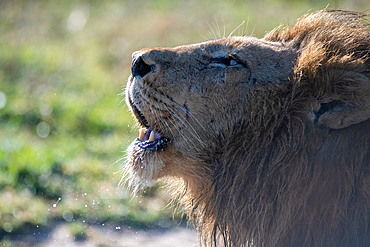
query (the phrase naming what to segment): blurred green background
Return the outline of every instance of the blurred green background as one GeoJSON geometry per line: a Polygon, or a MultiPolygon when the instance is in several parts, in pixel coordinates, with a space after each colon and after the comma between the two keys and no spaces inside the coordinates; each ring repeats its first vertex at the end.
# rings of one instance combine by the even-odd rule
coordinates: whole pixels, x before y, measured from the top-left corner
{"type": "Polygon", "coordinates": [[[125,187],[117,187],[121,178],[120,170],[124,164],[125,149],[138,135],[121,93],[130,74],[131,52],[141,48],[151,46],[174,46],[203,41],[228,35],[244,21],[233,35],[253,35],[259,37],[280,24],[291,24],[303,14],[324,8],[366,11],[370,9],[370,2],[366,0],[264,0],[256,1],[228,0],[203,1],[189,0],[185,1],[155,0],[100,1],[96,0],[34,1],[0,0],[0,244],[10,245],[27,233],[39,234],[59,222],[66,222],[72,235],[82,238],[89,238],[88,230],[90,225],[106,225],[119,230],[121,225],[147,229],[172,227],[181,222],[182,215],[176,213],[174,221],[172,205],[166,207],[168,197],[158,184],[134,198],[125,187]]]}

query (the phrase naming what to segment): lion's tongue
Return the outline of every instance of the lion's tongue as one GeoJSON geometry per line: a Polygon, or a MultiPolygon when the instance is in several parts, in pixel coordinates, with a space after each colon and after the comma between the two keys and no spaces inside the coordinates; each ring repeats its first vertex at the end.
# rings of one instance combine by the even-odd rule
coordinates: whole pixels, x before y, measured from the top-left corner
{"type": "Polygon", "coordinates": [[[140,131],[139,138],[140,141],[145,142],[147,141],[150,142],[158,140],[163,136],[150,127],[146,130],[142,128],[140,131]]]}

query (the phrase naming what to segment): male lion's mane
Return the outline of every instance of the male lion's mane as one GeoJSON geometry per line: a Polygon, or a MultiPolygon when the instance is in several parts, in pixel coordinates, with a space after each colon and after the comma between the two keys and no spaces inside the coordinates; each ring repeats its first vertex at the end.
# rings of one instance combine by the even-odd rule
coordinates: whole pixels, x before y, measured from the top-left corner
{"type": "MultiPolygon", "coordinates": [[[[227,246],[370,246],[369,226],[370,192],[370,171],[369,167],[370,141],[369,121],[361,122],[365,116],[361,115],[369,107],[359,104],[355,100],[370,101],[370,64],[369,60],[370,38],[370,31],[361,14],[341,11],[321,11],[303,17],[293,26],[282,29],[278,27],[263,38],[268,41],[281,42],[297,50],[299,55],[294,65],[294,72],[290,79],[292,83],[288,86],[279,84],[256,87],[250,100],[251,104],[248,120],[242,121],[229,130],[229,136],[233,136],[218,146],[215,138],[215,146],[223,147],[218,157],[210,157],[207,165],[213,172],[212,176],[198,166],[192,166],[192,176],[183,179],[183,183],[179,183],[177,178],[171,182],[177,190],[176,195],[182,195],[182,200],[190,215],[197,215],[196,224],[205,245],[216,246],[221,242],[227,246]],[[329,115],[319,115],[327,107],[334,107],[340,101],[359,108],[359,124],[351,125],[344,116],[339,123],[329,115]],[[316,113],[312,115],[318,125],[325,119],[325,124],[319,129],[308,123],[306,112],[317,107],[316,113]],[[330,128],[335,125],[347,128],[330,128]],[[320,146],[324,141],[331,144],[320,146]],[[315,105],[317,101],[321,102],[320,106],[315,105]]],[[[183,174],[187,173],[188,167],[184,167],[183,174]]]]}

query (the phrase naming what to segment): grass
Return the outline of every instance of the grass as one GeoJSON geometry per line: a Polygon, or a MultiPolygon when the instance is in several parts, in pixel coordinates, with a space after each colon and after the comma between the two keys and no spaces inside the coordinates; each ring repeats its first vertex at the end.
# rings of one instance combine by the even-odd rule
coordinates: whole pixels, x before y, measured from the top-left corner
{"type": "Polygon", "coordinates": [[[365,1],[286,1],[269,0],[259,1],[194,1],[145,0],[107,1],[0,1],[0,223],[0,240],[7,241],[13,233],[20,234],[26,230],[50,226],[53,221],[62,220],[70,224],[71,233],[84,238],[84,231],[89,224],[102,224],[109,222],[146,228],[171,227],[181,220],[181,215],[175,215],[176,220],[172,221],[173,213],[171,207],[165,207],[169,199],[157,185],[134,198],[125,187],[117,187],[121,178],[122,158],[127,145],[137,136],[132,118],[120,94],[130,73],[131,53],[138,49],[149,46],[173,46],[196,42],[229,34],[243,21],[246,21],[233,35],[254,35],[261,38],[265,32],[282,23],[289,24],[309,10],[318,10],[326,7],[328,3],[330,8],[341,8],[350,7],[355,10],[369,9],[370,5],[365,1]]]}

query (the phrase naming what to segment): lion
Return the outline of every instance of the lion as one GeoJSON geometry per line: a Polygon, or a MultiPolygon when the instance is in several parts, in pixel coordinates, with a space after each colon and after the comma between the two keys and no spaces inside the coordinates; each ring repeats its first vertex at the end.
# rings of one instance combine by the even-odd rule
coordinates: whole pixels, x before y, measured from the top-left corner
{"type": "Polygon", "coordinates": [[[370,32],[365,15],[356,12],[324,10],[302,16],[293,26],[276,28],[261,39],[253,37],[227,37],[201,43],[170,48],[146,48],[133,53],[132,71],[126,90],[126,101],[141,129],[138,138],[127,148],[127,167],[129,184],[135,191],[159,179],[165,179],[174,191],[174,196],[179,198],[190,218],[194,216],[201,243],[206,246],[292,247],[313,246],[337,247],[370,246],[370,39],[370,32]]]}

